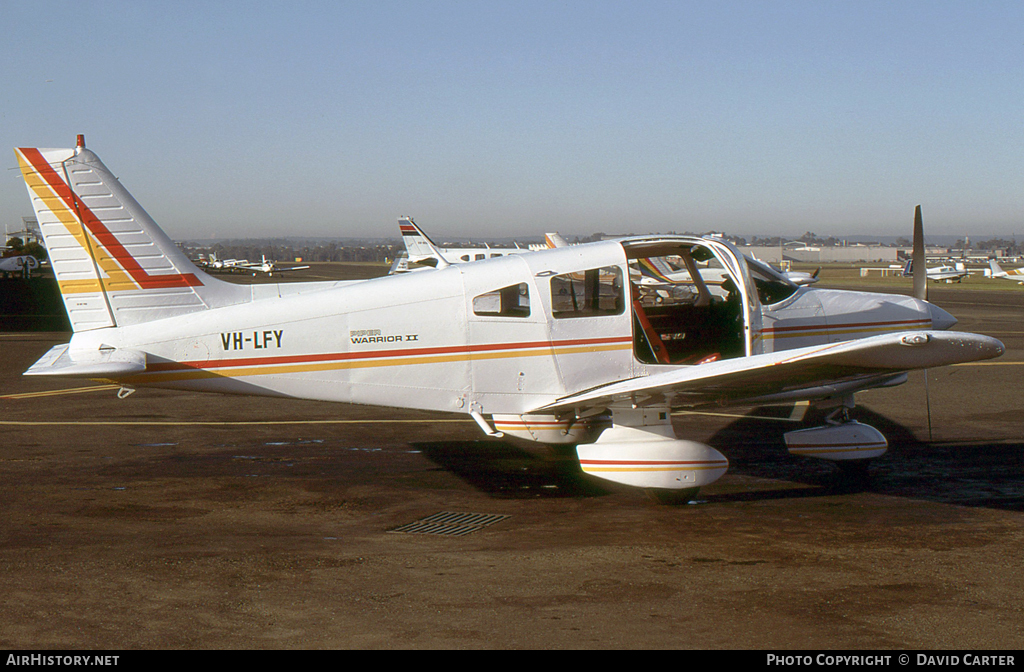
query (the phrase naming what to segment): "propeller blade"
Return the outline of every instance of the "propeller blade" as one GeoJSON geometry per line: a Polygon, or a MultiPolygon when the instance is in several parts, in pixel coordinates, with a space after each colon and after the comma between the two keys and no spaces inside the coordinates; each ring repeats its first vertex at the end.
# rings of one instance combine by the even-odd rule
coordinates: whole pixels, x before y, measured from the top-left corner
{"type": "Polygon", "coordinates": [[[927,270],[926,266],[921,206],[917,204],[915,212],[913,251],[912,261],[913,265],[913,296],[921,300],[927,301],[928,290],[927,285],[927,270]]]}

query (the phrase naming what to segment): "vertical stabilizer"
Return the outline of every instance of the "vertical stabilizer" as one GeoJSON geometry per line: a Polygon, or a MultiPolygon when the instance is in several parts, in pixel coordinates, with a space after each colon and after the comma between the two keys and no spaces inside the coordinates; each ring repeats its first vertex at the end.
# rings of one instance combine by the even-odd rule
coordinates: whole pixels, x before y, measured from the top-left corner
{"type": "Polygon", "coordinates": [[[86,149],[82,135],[74,149],[19,148],[15,151],[73,330],[77,331],[131,325],[249,300],[251,293],[247,288],[213,279],[198,269],[171,241],[92,151],[86,149]]]}
{"type": "Polygon", "coordinates": [[[545,233],[545,242],[547,247],[551,249],[562,247],[568,247],[569,245],[565,239],[557,232],[552,232],[548,233],[545,233]]]}
{"type": "Polygon", "coordinates": [[[399,217],[399,226],[408,255],[409,263],[424,262],[435,259],[437,269],[450,265],[433,242],[413,221],[410,217],[399,217]]]}

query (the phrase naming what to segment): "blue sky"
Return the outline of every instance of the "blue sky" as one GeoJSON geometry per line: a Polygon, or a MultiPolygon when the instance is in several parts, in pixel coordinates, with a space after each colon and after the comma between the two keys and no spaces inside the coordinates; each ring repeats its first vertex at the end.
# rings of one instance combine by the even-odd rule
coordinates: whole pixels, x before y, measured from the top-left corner
{"type": "Polygon", "coordinates": [[[725,230],[735,234],[909,235],[915,204],[922,204],[928,234],[1024,235],[1024,2],[642,2],[441,2],[31,2],[0,0],[6,33],[0,44],[0,135],[7,157],[0,193],[0,219],[15,228],[31,208],[10,147],[71,147],[78,132],[173,238],[296,236],[397,236],[396,217],[407,214],[436,236],[536,236],[553,229],[569,233],[725,230]]]}

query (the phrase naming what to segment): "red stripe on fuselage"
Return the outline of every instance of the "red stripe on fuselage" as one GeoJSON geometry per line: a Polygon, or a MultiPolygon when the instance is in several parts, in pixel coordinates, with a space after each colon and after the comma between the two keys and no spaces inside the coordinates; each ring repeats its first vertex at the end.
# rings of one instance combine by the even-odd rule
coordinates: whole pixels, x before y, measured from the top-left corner
{"type": "Polygon", "coordinates": [[[187,369],[223,368],[285,364],[292,364],[369,359],[463,353],[467,354],[519,349],[557,348],[574,346],[601,345],[632,342],[632,337],[615,337],[611,338],[581,339],[561,341],[537,341],[531,342],[432,347],[428,348],[407,348],[373,351],[267,357],[256,357],[229,359],[214,359],[201,361],[155,363],[147,366],[147,372],[167,371],[187,369]]]}

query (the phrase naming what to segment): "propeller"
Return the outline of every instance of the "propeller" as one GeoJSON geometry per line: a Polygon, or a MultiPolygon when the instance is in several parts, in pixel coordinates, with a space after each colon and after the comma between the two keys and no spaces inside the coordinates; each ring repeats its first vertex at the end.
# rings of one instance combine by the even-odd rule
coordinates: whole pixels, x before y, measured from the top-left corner
{"type": "MultiPolygon", "coordinates": [[[[913,272],[913,297],[924,301],[928,301],[928,293],[922,216],[921,206],[917,205],[915,211],[912,264],[913,272]]],[[[932,441],[932,425],[930,407],[930,398],[928,382],[928,369],[923,370],[924,375],[927,421],[928,425],[929,441],[932,441]]]]}
{"type": "Polygon", "coordinates": [[[926,301],[928,296],[926,266],[921,206],[917,204],[915,214],[912,265],[913,271],[913,296],[918,299],[926,301]]]}

